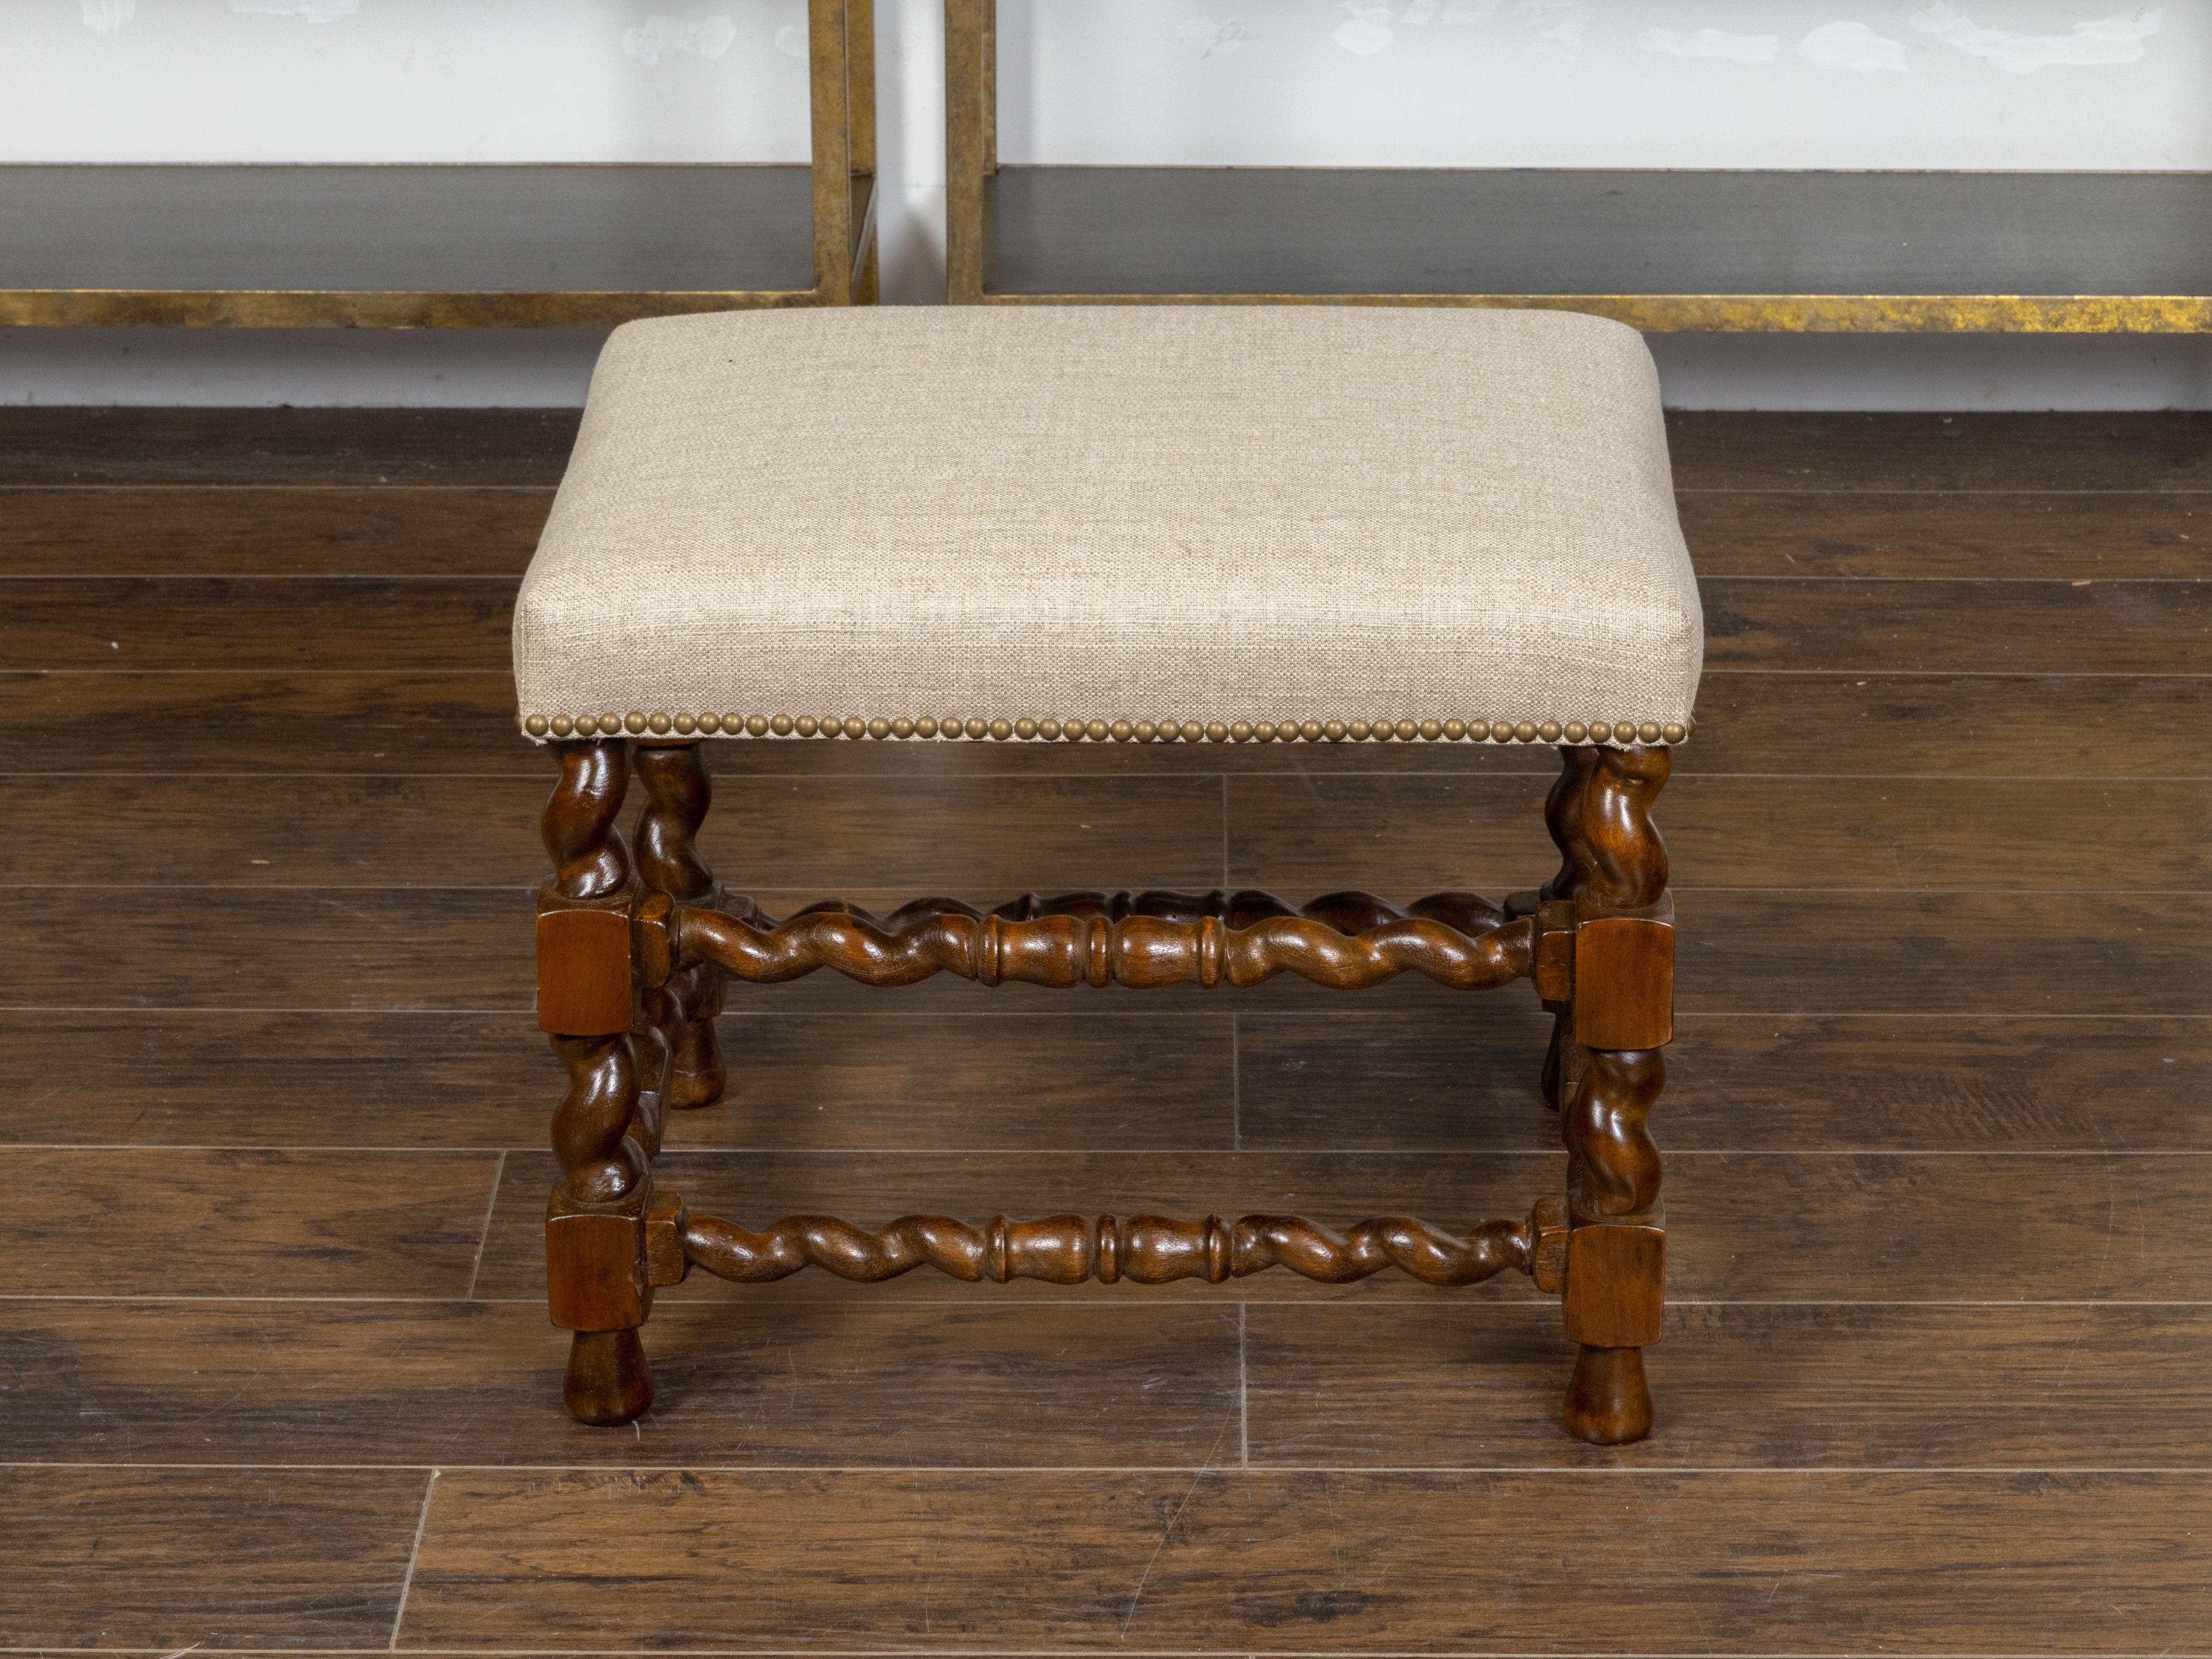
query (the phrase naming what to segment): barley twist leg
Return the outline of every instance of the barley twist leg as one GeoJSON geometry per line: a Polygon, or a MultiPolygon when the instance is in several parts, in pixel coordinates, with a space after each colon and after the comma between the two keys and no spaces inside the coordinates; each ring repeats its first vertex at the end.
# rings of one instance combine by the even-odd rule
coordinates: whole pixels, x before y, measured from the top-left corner
{"type": "Polygon", "coordinates": [[[573,1332],[563,1393],[571,1413],[585,1422],[609,1425],[631,1420],[648,1408],[653,1392],[638,1329],[645,1309],[620,1293],[631,1276],[623,1255],[627,1240],[641,1235],[657,1128],[642,1109],[638,1046],[618,996],[629,968],[625,905],[632,881],[631,862],[617,827],[629,769],[627,744],[618,741],[554,744],[562,775],[545,808],[541,830],[555,872],[541,891],[540,1016],[568,1079],[551,1126],[551,1143],[562,1170],[548,1205],[548,1290],[555,1322],[573,1332]],[[548,954],[544,928],[548,921],[589,925],[554,933],[562,947],[548,954]],[[607,1011],[604,985],[615,974],[615,1012],[607,1011]]]}
{"type": "MultiPolygon", "coordinates": [[[[635,838],[638,873],[646,888],[680,901],[712,902],[714,884],[712,872],[696,851],[695,837],[712,805],[712,787],[699,743],[638,748],[635,763],[649,797],[640,816],[635,838]]],[[[727,1082],[726,1066],[719,1048],[715,1021],[722,1008],[724,976],[703,963],[684,971],[684,981],[674,992],[683,1002],[685,1019],[673,1052],[667,1104],[677,1109],[703,1108],[721,1097],[727,1082]]]]}
{"type": "Polygon", "coordinates": [[[1669,773],[1668,750],[1597,750],[1574,827],[1574,842],[1589,855],[1575,896],[1578,921],[1574,1018],[1583,1069],[1561,1118],[1569,1157],[1568,1207],[1571,1227],[1567,1295],[1568,1330],[1580,1347],[1563,1415],[1569,1431],[1583,1441],[1609,1445],[1641,1439],[1655,1419],[1641,1350],[1657,1338],[1663,1294],[1663,1228],[1658,1221],[1662,1160],[1644,1124],[1665,1081],[1662,1043],[1671,1034],[1672,923],[1650,915],[1667,896],[1666,847],[1650,819],[1650,806],[1669,773]],[[1650,969],[1641,975],[1596,971],[1600,947],[1618,953],[1624,934],[1643,955],[1630,959],[1650,969]],[[1594,1030],[1650,1030],[1650,1047],[1607,1047],[1594,1030]],[[1663,997],[1645,994],[1663,974],[1663,997]]]}
{"type": "MultiPolygon", "coordinates": [[[[1589,880],[1595,859],[1581,828],[1584,799],[1600,751],[1589,746],[1561,748],[1562,769],[1547,797],[1546,826],[1562,858],[1561,870],[1543,887],[1545,898],[1572,900],[1589,880]]],[[[1554,1019],[1540,1080],[1541,1096],[1553,1110],[1563,1110],[1578,1087],[1585,1057],[1574,1039],[1571,1001],[1547,1002],[1554,1019]]]]}

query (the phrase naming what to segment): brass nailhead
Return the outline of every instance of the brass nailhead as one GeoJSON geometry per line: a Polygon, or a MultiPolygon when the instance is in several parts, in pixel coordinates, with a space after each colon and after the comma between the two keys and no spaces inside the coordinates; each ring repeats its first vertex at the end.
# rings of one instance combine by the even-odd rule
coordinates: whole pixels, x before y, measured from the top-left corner
{"type": "Polygon", "coordinates": [[[1695,718],[1670,722],[1442,720],[1185,721],[970,719],[775,716],[630,711],[629,714],[518,715],[519,726],[533,738],[588,738],[641,733],[787,735],[885,738],[957,737],[1058,740],[1198,742],[1438,739],[1531,743],[1678,744],[1696,733],[1695,718]]]}

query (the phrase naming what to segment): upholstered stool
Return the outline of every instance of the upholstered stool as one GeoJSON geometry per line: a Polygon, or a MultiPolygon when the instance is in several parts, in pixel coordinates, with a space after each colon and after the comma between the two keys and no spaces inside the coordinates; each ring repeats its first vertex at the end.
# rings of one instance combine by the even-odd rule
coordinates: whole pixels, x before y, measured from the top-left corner
{"type": "Polygon", "coordinates": [[[1632,331],[1581,315],[1436,309],[1076,307],[749,313],[629,324],[611,337],[514,623],[520,728],[561,763],[543,831],[556,868],[538,903],[538,1014],[570,1078],[552,1133],[563,1172],[548,1212],[551,1315],[574,1334],[566,1398],[587,1422],[628,1421],[651,1400],[640,1335],[654,1293],[694,1268],[753,1283],[813,1267],[867,1281],[926,1267],[965,1279],[1222,1280],[1275,1267],[1336,1282],[1395,1267],[1434,1285],[1466,1285],[1511,1267],[1564,1299],[1566,1334],[1580,1346],[1565,1423],[1586,1441],[1634,1440],[1651,1425],[1641,1351],[1662,1334],[1660,1160],[1645,1129],[1672,1030],[1673,928],[1665,852],[1648,814],[1691,721],[1703,650],[1699,605],[1676,521],[1654,366],[1632,331]],[[1388,1216],[1334,1231],[1297,1216],[901,1218],[878,1230],[808,1214],[748,1226],[690,1212],[652,1174],[666,1110],[708,1105],[725,1084],[713,1028],[727,980],[772,984],[824,968],[882,987],[940,974],[1063,987],[1251,986],[1282,972],[1350,989],[1409,972],[1469,991],[1528,979],[1556,1018],[1540,1086],[1563,1117],[1566,1190],[1462,1233],[1388,1216]],[[832,900],[779,921],[720,888],[692,844],[709,804],[702,740],[1556,745],[1565,763],[1546,813],[1563,866],[1543,890],[1492,901],[1448,891],[1399,908],[1359,890],[1292,906],[1261,892],[1032,895],[989,910],[926,898],[880,918],[832,900]],[[646,797],[629,842],[617,826],[633,769],[646,797]]]}

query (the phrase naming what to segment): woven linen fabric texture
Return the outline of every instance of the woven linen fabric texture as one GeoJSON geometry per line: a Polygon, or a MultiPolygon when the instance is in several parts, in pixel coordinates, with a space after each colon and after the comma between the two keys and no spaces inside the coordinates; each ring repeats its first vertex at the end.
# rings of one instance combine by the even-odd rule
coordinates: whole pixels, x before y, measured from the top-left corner
{"type": "Polygon", "coordinates": [[[1260,720],[1443,719],[1688,721],[1702,662],[1702,616],[1674,509],[1656,374],[1638,335],[1607,319],[1535,311],[1170,307],[902,308],[725,313],[630,323],[613,332],[597,366],[575,449],[520,595],[514,629],[518,698],[524,714],[641,710],[874,718],[1260,720]]]}

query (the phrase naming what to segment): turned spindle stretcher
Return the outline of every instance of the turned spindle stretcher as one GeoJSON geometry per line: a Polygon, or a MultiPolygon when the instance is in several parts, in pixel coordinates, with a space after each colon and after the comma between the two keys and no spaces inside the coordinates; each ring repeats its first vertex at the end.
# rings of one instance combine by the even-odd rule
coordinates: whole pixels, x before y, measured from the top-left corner
{"type": "Polygon", "coordinates": [[[570,1079],[552,1132],[562,1172],[548,1209],[549,1284],[553,1322],[574,1333],[565,1397],[579,1419],[605,1425],[635,1419],[653,1397],[640,1336],[657,1287],[680,1283],[693,1267],[736,1282],[768,1282],[814,1267],[848,1279],[874,1282],[925,1267],[967,1281],[1221,1282],[1280,1267],[1312,1279],[1340,1283],[1394,1268],[1434,1285],[1467,1285],[1514,1269],[1564,1300],[1566,1334],[1580,1349],[1564,1413],[1570,1432],[1599,1444],[1640,1438],[1653,1420],[1641,1350],[1661,1338],[1664,1249],[1658,1155],[1644,1123],[1664,1080],[1661,1049],[1672,1037],[1673,917],[1664,848],[1649,812],[1670,768],[1668,747],[1566,746],[1546,816],[1563,866],[1542,890],[1495,903],[1469,893],[1440,892],[1401,908],[1354,890],[1293,907],[1266,893],[1077,893],[979,910],[953,899],[924,898],[882,917],[833,900],[779,921],[720,889],[693,842],[711,799],[696,739],[617,737],[554,744],[562,771],[543,820],[556,871],[539,892],[538,924],[538,1013],[570,1079]],[[1297,1215],[994,1218],[981,1225],[921,1213],[871,1230],[831,1216],[790,1215],[757,1230],[689,1211],[652,1178],[665,1110],[710,1104],[726,1083],[714,1029],[726,981],[773,985],[825,969],[874,987],[907,986],[944,972],[990,984],[1251,987],[1285,973],[1339,989],[1372,987],[1406,972],[1470,991],[1528,979],[1555,1018],[1540,1087],[1560,1116],[1569,1163],[1565,1193],[1538,1197],[1527,1218],[1485,1221],[1462,1234],[1400,1215],[1365,1218],[1337,1233],[1297,1215]],[[629,846],[617,827],[633,768],[647,794],[629,846]]]}

